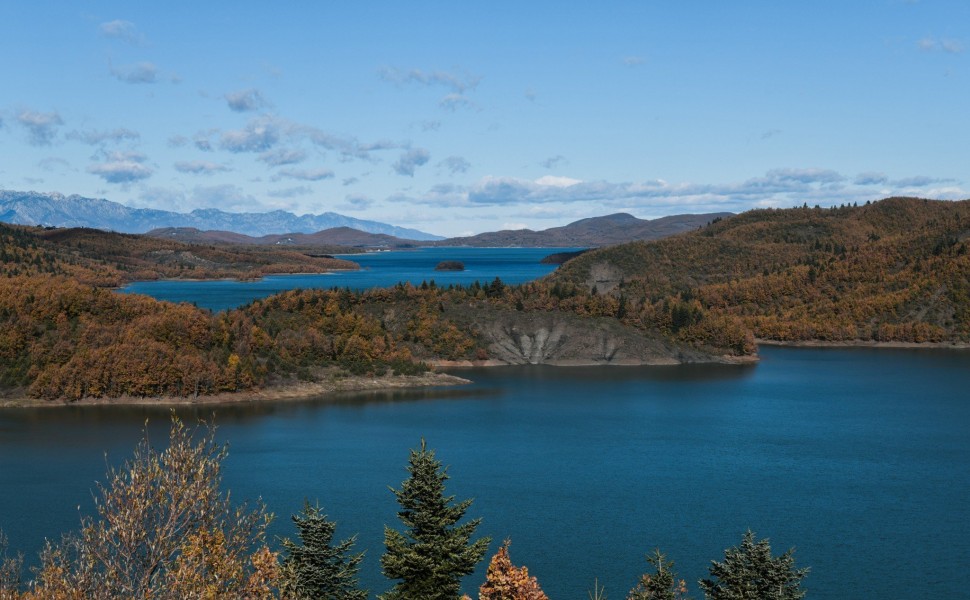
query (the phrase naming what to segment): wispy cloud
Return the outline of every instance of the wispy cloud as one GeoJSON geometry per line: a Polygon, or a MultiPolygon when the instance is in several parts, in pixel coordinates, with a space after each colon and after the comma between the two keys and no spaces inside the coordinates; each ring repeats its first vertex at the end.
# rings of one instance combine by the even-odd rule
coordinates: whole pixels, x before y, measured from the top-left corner
{"type": "Polygon", "coordinates": [[[558,167],[568,163],[567,159],[561,155],[556,155],[546,159],[539,164],[546,169],[550,169],[558,167]]]}
{"type": "Polygon", "coordinates": [[[334,171],[324,168],[318,168],[316,169],[282,169],[273,177],[273,181],[277,181],[283,178],[293,179],[307,181],[318,181],[334,177],[334,171]]]}
{"type": "Polygon", "coordinates": [[[117,67],[110,65],[110,74],[123,83],[132,84],[151,84],[157,82],[157,68],[152,62],[141,62],[134,65],[121,66],[117,67]]]}
{"type": "Polygon", "coordinates": [[[450,174],[455,175],[461,173],[465,173],[470,169],[471,165],[466,159],[460,156],[449,156],[438,163],[438,166],[449,171],[450,174]]]}
{"type": "Polygon", "coordinates": [[[623,57],[621,61],[624,66],[631,67],[636,67],[642,65],[646,62],[646,59],[641,56],[631,55],[623,57]]]}
{"type": "Polygon", "coordinates": [[[192,191],[190,204],[197,207],[211,207],[230,212],[263,211],[267,209],[265,205],[261,203],[253,196],[236,185],[229,184],[210,186],[196,186],[192,191]]]}
{"type": "Polygon", "coordinates": [[[427,150],[420,148],[415,148],[409,150],[402,154],[396,162],[392,166],[395,172],[401,175],[409,176],[413,176],[416,169],[425,164],[430,160],[430,154],[427,150]]]}
{"type": "Polygon", "coordinates": [[[108,183],[127,184],[146,179],[152,175],[154,171],[148,166],[144,164],[147,157],[141,153],[129,151],[130,152],[106,152],[102,154],[103,162],[89,166],[88,172],[99,176],[108,183]]]}
{"type": "Polygon", "coordinates": [[[214,150],[214,146],[211,138],[220,132],[218,129],[211,129],[197,132],[192,138],[193,145],[198,149],[205,152],[209,152],[214,150]]]}
{"type": "Polygon", "coordinates": [[[445,71],[426,71],[419,69],[401,70],[396,68],[384,67],[379,72],[381,79],[399,85],[414,84],[426,86],[442,86],[460,94],[475,88],[480,81],[481,77],[464,74],[457,74],[445,71]]]}
{"type": "Polygon", "coordinates": [[[932,37],[921,38],[917,43],[917,47],[921,50],[927,52],[939,51],[951,54],[959,54],[965,51],[965,44],[960,40],[949,38],[943,39],[939,39],[932,37]]]}
{"type": "Polygon", "coordinates": [[[253,111],[262,108],[267,104],[265,99],[259,90],[251,88],[225,94],[224,97],[230,109],[237,112],[253,111]]]}
{"type": "Polygon", "coordinates": [[[224,172],[232,170],[228,166],[212,162],[199,160],[191,161],[179,161],[174,164],[174,168],[179,172],[193,174],[208,175],[219,172],[224,172]]]}
{"type": "Polygon", "coordinates": [[[661,180],[619,183],[603,181],[583,181],[566,177],[548,176],[533,180],[504,177],[486,177],[469,186],[446,184],[434,186],[424,194],[413,196],[400,194],[389,199],[440,206],[469,207],[563,205],[587,203],[623,209],[637,208],[646,211],[673,207],[688,212],[702,210],[744,210],[757,207],[792,206],[804,203],[829,205],[834,202],[858,201],[896,194],[928,195],[932,197],[963,197],[968,194],[952,180],[920,176],[889,180],[878,174],[863,174],[850,183],[845,176],[829,169],[785,168],[768,171],[764,176],[727,184],[671,183],[661,180]]]}
{"type": "Polygon", "coordinates": [[[440,107],[450,111],[455,111],[461,108],[473,108],[477,105],[465,95],[458,93],[450,93],[443,97],[439,102],[440,107]]]}
{"type": "Polygon", "coordinates": [[[280,166],[301,163],[306,157],[306,152],[299,149],[281,149],[265,152],[258,157],[259,160],[270,166],[280,166]]]}
{"type": "Polygon", "coordinates": [[[345,201],[338,208],[341,210],[365,210],[371,207],[375,204],[375,201],[367,196],[355,194],[350,194],[345,197],[345,201]]]}
{"type": "Polygon", "coordinates": [[[244,152],[265,152],[279,142],[282,134],[283,124],[276,118],[265,115],[251,120],[243,129],[224,132],[220,138],[219,144],[222,149],[235,153],[244,152]]]}
{"type": "Polygon", "coordinates": [[[69,139],[82,142],[82,143],[94,146],[99,146],[108,143],[120,143],[126,141],[134,141],[140,139],[140,133],[126,128],[116,128],[111,130],[102,130],[72,131],[65,136],[69,139]]]}
{"type": "Polygon", "coordinates": [[[468,93],[476,88],[481,80],[481,77],[438,70],[432,71],[426,71],[418,69],[403,70],[384,66],[378,73],[383,80],[399,86],[414,85],[425,87],[443,87],[451,91],[439,100],[439,107],[452,111],[462,108],[475,108],[475,103],[468,97],[468,93]]]}
{"type": "Polygon", "coordinates": [[[48,157],[38,161],[38,167],[45,171],[50,172],[64,171],[70,167],[70,163],[65,159],[57,157],[48,157]]]}
{"type": "Polygon", "coordinates": [[[313,189],[308,186],[304,185],[303,186],[299,186],[276,190],[269,190],[266,195],[277,198],[291,198],[313,194],[313,189]]]}
{"type": "MultiPolygon", "coordinates": [[[[291,121],[274,115],[265,114],[253,118],[241,129],[223,132],[219,137],[219,147],[230,152],[260,152],[269,159],[290,157],[295,159],[296,155],[281,151],[278,155],[271,152],[276,145],[284,141],[293,146],[297,146],[301,143],[308,143],[321,148],[338,152],[344,158],[352,158],[370,160],[373,152],[403,148],[407,144],[386,140],[380,140],[373,142],[362,142],[353,137],[339,136],[312,126],[291,121]]],[[[218,132],[208,132],[204,135],[207,141],[211,135],[218,132]]]]}
{"type": "Polygon", "coordinates": [[[147,43],[145,36],[139,32],[135,24],[129,21],[123,20],[113,20],[99,24],[99,30],[102,36],[107,38],[120,40],[133,45],[139,46],[147,43]]]}
{"type": "Polygon", "coordinates": [[[18,123],[27,130],[29,143],[36,146],[46,146],[51,144],[57,132],[58,127],[64,124],[63,120],[58,112],[43,112],[28,110],[26,109],[19,112],[16,118],[18,123]]]}
{"type": "Polygon", "coordinates": [[[858,174],[853,180],[853,183],[857,185],[882,185],[888,182],[888,178],[884,173],[878,172],[866,172],[858,174]]]}

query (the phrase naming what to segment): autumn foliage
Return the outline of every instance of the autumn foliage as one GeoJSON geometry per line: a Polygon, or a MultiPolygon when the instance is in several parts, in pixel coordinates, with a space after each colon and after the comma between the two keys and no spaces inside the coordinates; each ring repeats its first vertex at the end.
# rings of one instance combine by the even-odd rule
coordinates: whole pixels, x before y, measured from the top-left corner
{"type": "Polygon", "coordinates": [[[641,335],[699,349],[709,354],[745,356],[757,352],[756,340],[846,342],[969,342],[970,334],[970,201],[948,202],[895,198],[860,206],[752,211],[716,222],[697,231],[653,242],[638,242],[587,252],[567,262],[549,278],[514,287],[497,280],[441,288],[432,282],[356,292],[348,290],[293,290],[218,314],[196,308],[114,293],[105,287],[138,278],[258,275],[266,271],[321,270],[334,264],[289,250],[194,245],[90,230],[52,230],[0,225],[0,389],[21,391],[34,398],[73,401],[90,398],[175,396],[185,398],[245,390],[287,382],[353,375],[416,374],[440,360],[482,360],[490,357],[490,343],[481,330],[516,313],[560,313],[582,320],[602,319],[641,335]]]}
{"type": "Polygon", "coordinates": [[[546,594],[541,590],[535,577],[530,577],[526,567],[516,567],[512,564],[508,552],[510,540],[506,540],[491,560],[486,573],[486,580],[479,589],[479,600],[548,600],[546,594]]]}
{"type": "Polygon", "coordinates": [[[561,289],[590,288],[599,280],[598,290],[625,304],[623,320],[648,328],[657,328],[689,343],[746,350],[756,338],[781,341],[970,342],[970,201],[934,201],[909,198],[892,198],[859,206],[754,210],[714,223],[701,230],[653,242],[637,242],[586,253],[563,266],[550,280],[561,289]]]}

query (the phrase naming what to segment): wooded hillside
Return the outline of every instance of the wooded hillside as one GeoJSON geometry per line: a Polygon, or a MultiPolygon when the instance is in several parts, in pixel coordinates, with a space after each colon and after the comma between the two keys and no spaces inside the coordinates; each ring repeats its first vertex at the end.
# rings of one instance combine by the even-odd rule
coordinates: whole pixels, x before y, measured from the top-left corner
{"type": "Polygon", "coordinates": [[[734,321],[761,339],[787,341],[810,340],[835,341],[861,340],[915,342],[970,341],[970,201],[951,202],[904,198],[892,198],[860,206],[751,211],[719,221],[702,230],[654,242],[626,244],[587,253],[566,264],[550,278],[552,282],[580,286],[626,300],[632,312],[647,313],[660,304],[679,303],[683,308],[681,318],[690,321],[696,313],[734,321]]]}
{"type": "Polygon", "coordinates": [[[357,269],[357,264],[350,261],[310,255],[291,248],[190,244],[138,235],[116,233],[84,228],[41,228],[0,224],[0,276],[33,275],[44,274],[69,276],[91,285],[118,286],[132,281],[165,278],[252,278],[272,273],[325,272],[337,269],[357,269]]]}

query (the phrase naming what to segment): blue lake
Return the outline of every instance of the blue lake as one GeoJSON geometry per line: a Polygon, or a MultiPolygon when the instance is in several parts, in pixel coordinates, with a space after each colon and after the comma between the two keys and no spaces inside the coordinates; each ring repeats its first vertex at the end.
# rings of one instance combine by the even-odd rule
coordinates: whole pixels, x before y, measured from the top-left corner
{"type": "Polygon", "coordinates": [[[467,285],[477,281],[487,283],[499,276],[506,284],[518,284],[537,279],[553,271],[557,265],[540,264],[540,260],[553,253],[576,250],[578,248],[418,248],[414,250],[344,255],[338,256],[358,263],[362,268],[358,271],[348,271],[322,274],[284,275],[269,276],[257,281],[241,281],[227,280],[203,281],[165,280],[133,283],[123,288],[121,292],[145,294],[162,300],[189,302],[216,311],[237,307],[253,300],[291,289],[346,287],[357,290],[375,287],[388,287],[400,282],[409,282],[416,285],[433,280],[439,285],[459,284],[467,285]],[[435,271],[435,265],[444,260],[456,260],[464,263],[465,271],[435,271]]]}
{"type": "MultiPolygon", "coordinates": [[[[513,561],[527,565],[552,598],[582,598],[596,577],[614,597],[623,597],[646,566],[642,556],[657,545],[670,555],[694,592],[710,561],[738,542],[747,527],[771,539],[777,552],[795,545],[798,564],[813,567],[807,582],[811,598],[965,598],[963,575],[970,560],[970,352],[764,348],[761,365],[632,368],[502,368],[458,371],[476,382],[468,387],[342,396],[340,400],[182,411],[185,417],[216,415],[220,437],[231,444],[224,479],[236,499],[262,497],[278,516],[273,533],[292,534],[287,516],[299,509],[305,497],[319,501],[340,524],[337,535],[360,534],[359,545],[368,551],[361,576],[373,592],[387,589],[379,570],[383,525],[396,526],[396,503],[387,488],[404,480],[407,451],[424,436],[451,470],[450,492],[475,499],[469,514],[485,518],[480,530],[498,540],[511,536],[513,561]]],[[[79,510],[89,510],[95,480],[104,480],[104,452],[113,464],[128,456],[148,417],[153,440],[164,440],[168,411],[137,408],[0,411],[0,523],[15,547],[34,553],[46,538],[77,526],[79,510]]],[[[483,579],[480,572],[469,579],[468,592],[483,579]]]]}
{"type": "MultiPolygon", "coordinates": [[[[450,470],[449,491],[460,498],[475,497],[469,516],[484,518],[480,533],[493,537],[492,552],[502,538],[511,537],[513,563],[527,565],[552,599],[585,598],[596,577],[612,598],[623,598],[647,567],[643,556],[657,546],[667,553],[697,599],[697,581],[749,527],[771,541],[776,554],[795,545],[797,565],[813,567],[806,583],[810,598],[966,598],[965,574],[970,555],[970,351],[764,348],[758,365],[582,368],[520,367],[455,370],[475,383],[462,387],[346,395],[308,402],[180,410],[185,418],[216,416],[220,438],[231,444],[224,480],[236,500],[261,497],[277,515],[273,535],[293,535],[288,515],[299,510],[305,498],[318,501],[339,524],[338,536],[359,535],[359,547],[367,552],[360,576],[374,594],[388,589],[379,567],[384,524],[397,527],[397,505],[387,488],[403,481],[408,452],[424,436],[450,470]]],[[[104,480],[105,452],[111,465],[128,458],[148,418],[152,440],[166,439],[168,409],[89,407],[0,410],[0,524],[13,546],[33,555],[47,539],[77,527],[79,512],[91,511],[94,482],[104,480]]],[[[471,595],[484,577],[484,564],[466,581],[471,595]]]]}

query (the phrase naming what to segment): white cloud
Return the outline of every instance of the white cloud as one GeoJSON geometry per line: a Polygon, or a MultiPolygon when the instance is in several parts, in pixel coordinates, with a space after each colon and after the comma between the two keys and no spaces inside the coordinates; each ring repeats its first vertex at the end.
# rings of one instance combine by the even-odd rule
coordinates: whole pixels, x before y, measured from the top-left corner
{"type": "Polygon", "coordinates": [[[37,146],[46,146],[51,144],[57,132],[58,127],[64,123],[60,115],[56,111],[47,113],[29,110],[23,110],[18,113],[17,118],[18,123],[26,129],[28,133],[28,139],[31,144],[37,146]]]}
{"type": "Polygon", "coordinates": [[[625,66],[632,67],[640,66],[646,62],[646,59],[640,56],[632,56],[627,56],[622,59],[622,62],[625,66]]]}
{"type": "Polygon", "coordinates": [[[582,180],[580,180],[562,176],[555,176],[547,175],[536,180],[535,183],[541,186],[548,186],[564,188],[567,187],[582,183],[582,180]]]}

